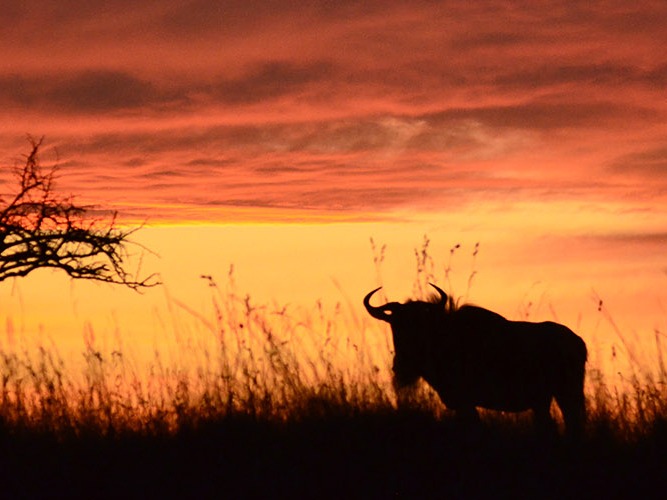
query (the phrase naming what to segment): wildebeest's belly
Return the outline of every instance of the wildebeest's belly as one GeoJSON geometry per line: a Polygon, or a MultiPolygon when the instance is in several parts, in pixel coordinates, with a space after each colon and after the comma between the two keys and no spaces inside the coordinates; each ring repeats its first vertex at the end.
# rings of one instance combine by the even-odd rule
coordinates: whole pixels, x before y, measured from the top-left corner
{"type": "Polygon", "coordinates": [[[424,375],[424,379],[436,390],[444,404],[450,409],[467,408],[475,406],[504,411],[521,411],[533,408],[548,401],[553,394],[550,382],[538,359],[528,359],[519,355],[518,359],[510,360],[503,357],[488,356],[483,359],[450,361],[424,375]]]}
{"type": "Polygon", "coordinates": [[[507,411],[522,411],[541,406],[545,401],[550,399],[552,394],[548,391],[524,390],[513,387],[492,386],[468,387],[457,385],[451,387],[445,384],[426,381],[435,389],[443,403],[449,408],[454,410],[462,408],[479,407],[496,410],[507,411]]]}

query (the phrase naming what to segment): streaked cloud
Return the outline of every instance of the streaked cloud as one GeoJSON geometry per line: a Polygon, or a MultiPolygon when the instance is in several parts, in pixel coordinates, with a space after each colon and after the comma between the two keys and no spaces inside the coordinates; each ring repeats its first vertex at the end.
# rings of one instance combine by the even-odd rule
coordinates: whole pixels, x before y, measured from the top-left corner
{"type": "Polygon", "coordinates": [[[94,113],[111,113],[116,111],[150,107],[160,102],[166,103],[170,100],[167,96],[159,94],[156,88],[148,82],[139,79],[125,73],[113,71],[95,71],[91,70],[74,75],[63,76],[55,74],[47,74],[34,77],[27,77],[19,75],[8,75],[0,78],[0,103],[5,107],[24,109],[38,109],[53,112],[85,114],[94,113]]]}
{"type": "Polygon", "coordinates": [[[655,147],[645,150],[632,152],[615,159],[610,165],[610,172],[641,178],[653,179],[657,182],[667,184],[667,136],[663,145],[655,147]]]}
{"type": "Polygon", "coordinates": [[[223,207],[253,210],[301,210],[305,213],[389,214],[405,207],[457,206],[489,200],[606,200],[621,197],[631,204],[630,190],[641,188],[641,199],[664,200],[662,176],[665,170],[667,57],[664,53],[666,12],[655,2],[553,6],[549,1],[513,5],[497,1],[465,3],[341,2],[214,2],[210,0],[143,2],[116,0],[102,4],[68,0],[61,2],[11,2],[0,11],[2,59],[0,69],[0,158],[9,165],[25,149],[24,134],[45,135],[47,144],[55,148],[62,166],[62,187],[103,205],[145,210],[145,217],[178,217],[175,207],[211,218],[221,217],[223,207]]]}

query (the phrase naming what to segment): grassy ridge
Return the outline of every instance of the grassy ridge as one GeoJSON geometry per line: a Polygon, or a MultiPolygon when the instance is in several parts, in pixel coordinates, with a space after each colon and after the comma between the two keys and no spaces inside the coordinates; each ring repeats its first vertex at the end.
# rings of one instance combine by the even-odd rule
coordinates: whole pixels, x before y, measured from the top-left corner
{"type": "Polygon", "coordinates": [[[2,453],[7,459],[2,469],[3,492],[24,496],[40,496],[46,493],[93,495],[97,497],[143,497],[166,493],[170,497],[228,497],[233,498],[289,496],[327,498],[457,498],[483,494],[503,497],[572,498],[660,498],[664,492],[667,436],[663,423],[632,444],[617,438],[611,429],[597,429],[576,449],[539,440],[524,427],[487,423],[480,429],[464,431],[449,420],[441,421],[421,411],[369,411],[355,415],[302,415],[300,419],[280,422],[241,416],[206,422],[195,429],[182,428],[173,433],[156,435],[128,433],[111,437],[94,433],[56,440],[51,433],[34,432],[2,434],[2,453]]]}

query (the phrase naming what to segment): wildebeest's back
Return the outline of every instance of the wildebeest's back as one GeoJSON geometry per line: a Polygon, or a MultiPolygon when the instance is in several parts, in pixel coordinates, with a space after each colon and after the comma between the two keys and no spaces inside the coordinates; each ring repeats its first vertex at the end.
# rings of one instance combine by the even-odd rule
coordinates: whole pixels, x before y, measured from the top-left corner
{"type": "Polygon", "coordinates": [[[465,306],[450,315],[448,322],[433,351],[433,355],[438,357],[433,364],[434,370],[423,377],[434,387],[448,407],[482,406],[487,408],[511,411],[528,409],[545,400],[549,400],[562,386],[567,386],[572,375],[583,369],[586,358],[586,348],[582,339],[565,326],[550,322],[538,323],[508,321],[500,315],[484,309],[472,306],[465,306]]]}

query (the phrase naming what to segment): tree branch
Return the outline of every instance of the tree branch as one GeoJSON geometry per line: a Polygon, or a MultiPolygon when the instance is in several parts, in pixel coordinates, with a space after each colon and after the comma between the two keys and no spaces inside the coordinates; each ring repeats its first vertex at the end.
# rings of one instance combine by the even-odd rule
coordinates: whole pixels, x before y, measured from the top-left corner
{"type": "Polygon", "coordinates": [[[0,281],[14,277],[22,277],[39,268],[52,268],[59,269],[76,279],[86,279],[124,285],[135,290],[160,284],[156,273],[144,278],[138,278],[126,270],[128,256],[127,245],[138,245],[128,239],[138,228],[123,230],[116,226],[116,212],[107,222],[88,216],[92,207],[76,205],[71,197],[57,197],[53,190],[57,165],[44,172],[39,161],[39,151],[42,141],[28,137],[32,148],[23,166],[15,170],[18,187],[17,192],[6,205],[0,200],[0,281]]]}

